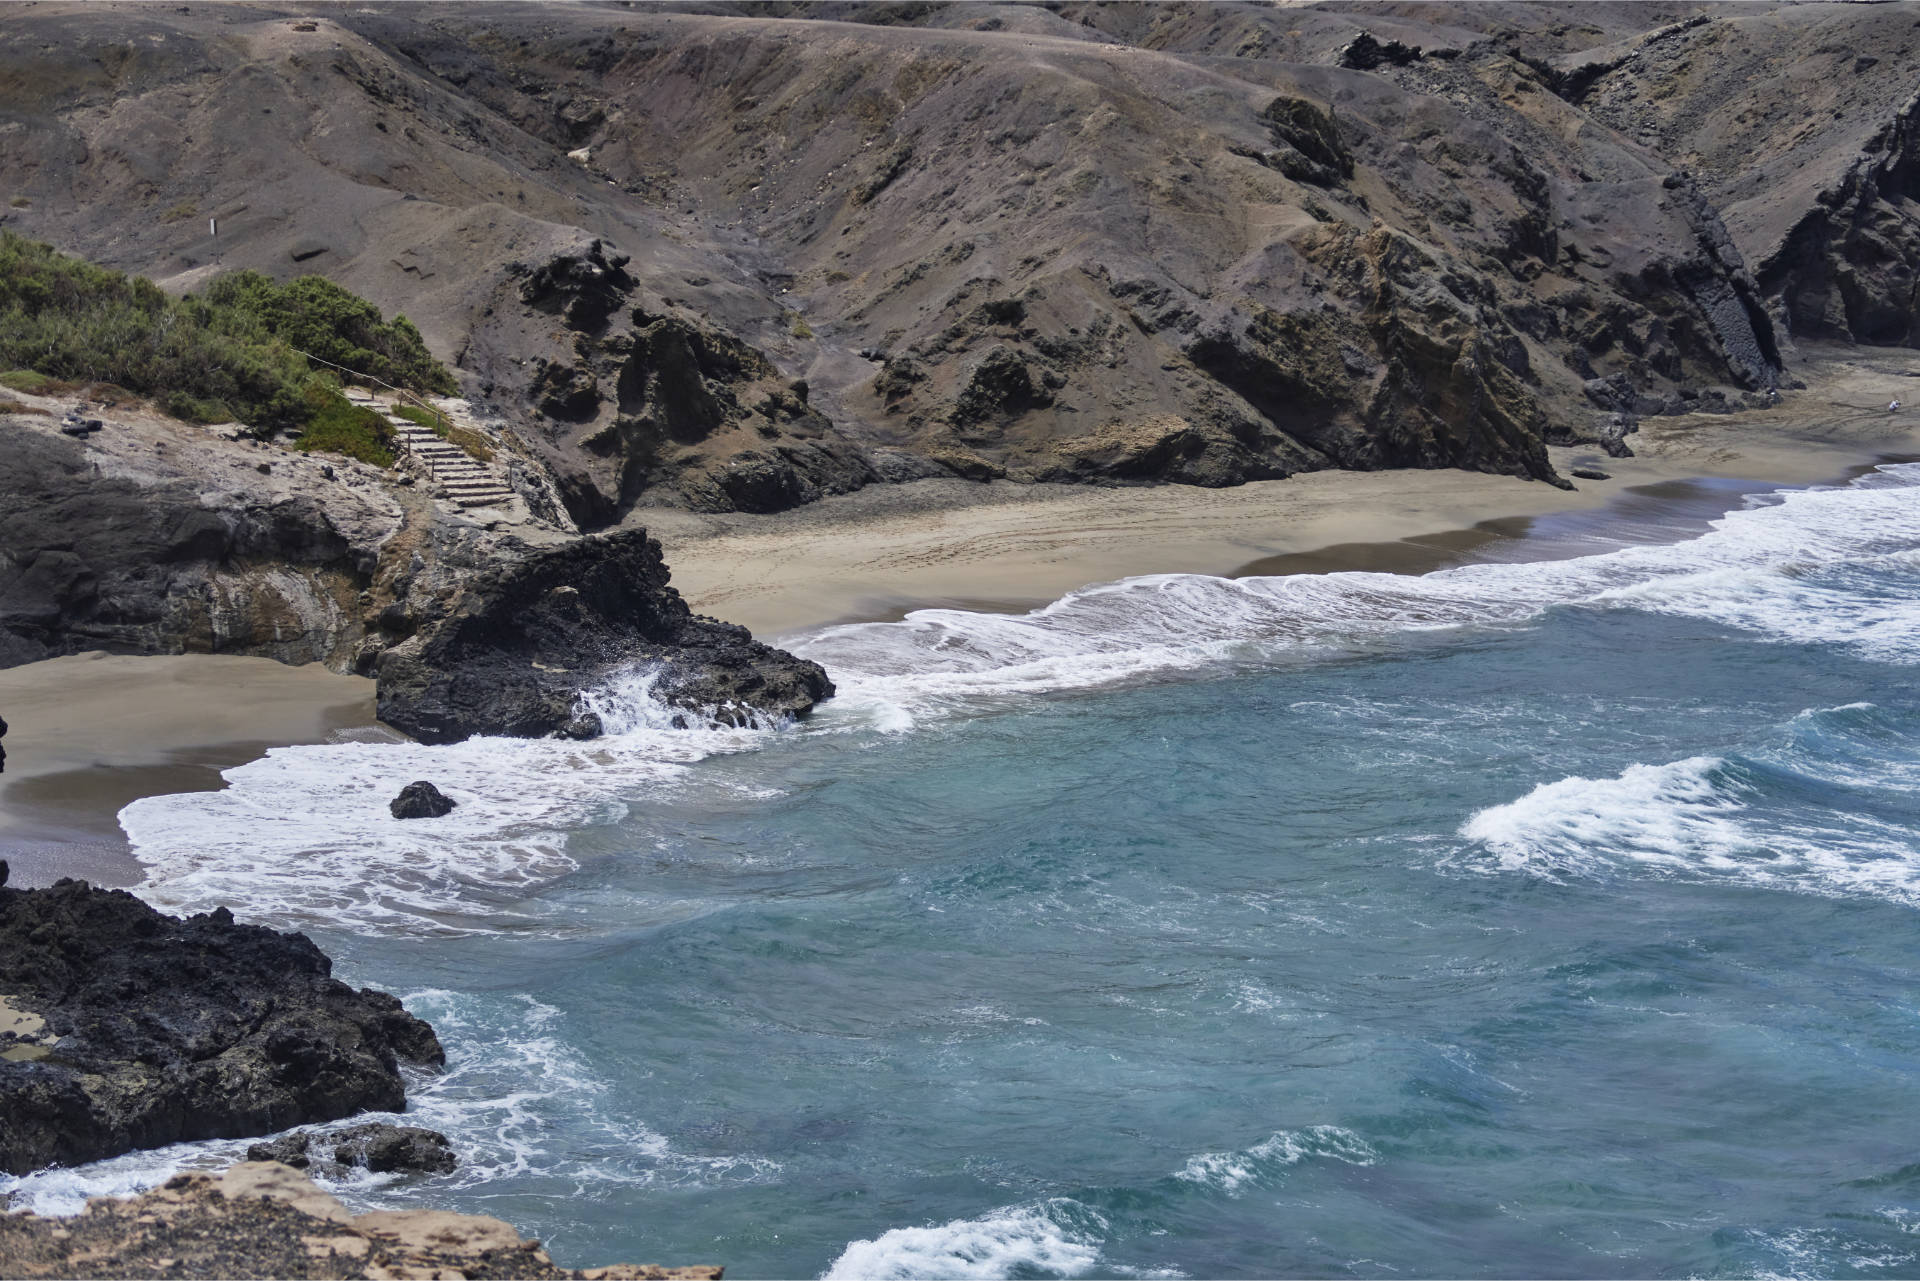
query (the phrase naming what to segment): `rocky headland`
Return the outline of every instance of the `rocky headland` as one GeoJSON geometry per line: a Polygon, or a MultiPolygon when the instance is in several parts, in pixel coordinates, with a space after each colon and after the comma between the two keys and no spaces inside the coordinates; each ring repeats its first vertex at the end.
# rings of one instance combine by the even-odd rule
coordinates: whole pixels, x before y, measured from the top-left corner
{"type": "Polygon", "coordinates": [[[700,717],[802,714],[833,688],[820,668],[758,643],[741,628],[693,616],[670,584],[657,542],[638,527],[588,537],[532,515],[523,501],[475,509],[452,499],[422,467],[389,470],[337,456],[303,453],[232,430],[185,424],[133,403],[96,408],[103,427],[79,439],[61,432],[58,410],[74,396],[10,393],[25,412],[0,417],[10,465],[0,480],[0,662],[9,665],[96,648],[128,653],[222,653],[258,655],[378,678],[381,717],[401,729],[437,743],[478,733],[542,734],[580,725],[577,697],[610,671],[645,662],[661,668],[660,692],[700,717]]]}
{"type": "Polygon", "coordinates": [[[236,923],[225,909],[185,919],[164,916],[131,895],[68,880],[43,889],[8,889],[0,876],[0,1171],[19,1175],[51,1164],[74,1165],[133,1150],[192,1140],[254,1136],[369,1111],[405,1110],[404,1064],[429,1069],[445,1061],[434,1031],[384,992],[351,987],[331,977],[331,961],[304,936],[236,923]]]}

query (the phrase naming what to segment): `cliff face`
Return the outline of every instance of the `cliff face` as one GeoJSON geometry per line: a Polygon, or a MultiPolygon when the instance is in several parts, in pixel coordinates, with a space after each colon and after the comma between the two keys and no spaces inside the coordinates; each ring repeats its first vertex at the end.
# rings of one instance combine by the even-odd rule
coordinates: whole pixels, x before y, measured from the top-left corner
{"type": "Polygon", "coordinates": [[[27,202],[8,223],[187,289],[221,267],[323,272],[416,322],[480,397],[514,424],[580,524],[598,529],[650,504],[760,511],[919,475],[1219,485],[1321,467],[1455,466],[1551,479],[1542,441],[1617,437],[1634,415],[1712,407],[1771,392],[1794,333],[1912,342],[1911,83],[1920,56],[1891,6],[1205,5],[740,5],[681,8],[176,9],[46,5],[18,11],[0,39],[12,75],[0,89],[0,163],[27,202]]]}
{"type": "Polygon", "coordinates": [[[9,465],[0,481],[0,666],[99,647],[124,652],[231,652],[257,654],[292,663],[319,661],[338,668],[350,666],[366,631],[357,599],[378,568],[378,546],[402,524],[401,508],[380,498],[376,485],[328,484],[316,459],[274,451],[274,459],[236,445],[222,449],[195,429],[169,430],[149,422],[162,439],[136,441],[122,428],[106,446],[91,446],[48,430],[48,418],[0,417],[0,435],[9,465]]]}

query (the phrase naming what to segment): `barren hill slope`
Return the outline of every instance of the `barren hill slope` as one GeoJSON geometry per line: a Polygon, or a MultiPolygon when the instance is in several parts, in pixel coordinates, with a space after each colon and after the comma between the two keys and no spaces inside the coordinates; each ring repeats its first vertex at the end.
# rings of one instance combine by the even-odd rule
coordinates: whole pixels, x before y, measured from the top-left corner
{"type": "Polygon", "coordinates": [[[7,225],[186,289],[223,267],[322,272],[416,322],[484,406],[518,424],[584,526],[606,525],[638,503],[769,511],[871,483],[929,475],[1217,485],[1323,467],[1462,467],[1555,480],[1544,441],[1618,438],[1639,414],[1710,408],[1772,393],[1797,333],[1909,344],[1913,339],[1912,87],[1919,47],[1906,6],[1330,4],[765,5],[8,6],[0,30],[0,178],[7,225]]]}

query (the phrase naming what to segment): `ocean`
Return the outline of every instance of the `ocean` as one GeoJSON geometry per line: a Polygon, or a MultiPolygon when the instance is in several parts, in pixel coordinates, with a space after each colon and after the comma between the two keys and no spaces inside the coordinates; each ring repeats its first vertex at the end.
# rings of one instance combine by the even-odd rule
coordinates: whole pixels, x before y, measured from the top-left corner
{"type": "MultiPolygon", "coordinates": [[[[675,731],[638,671],[593,696],[613,732],[597,742],[479,740],[437,749],[376,738],[281,749],[227,772],[226,791],[141,799],[121,814],[154,904],[308,931],[348,980],[401,992],[447,1043],[448,1071],[414,1080],[409,1120],[445,1131],[465,1158],[455,1175],[412,1182],[376,1176],[337,1189],[355,1206],[440,1206],[504,1217],[568,1264],[723,1262],[730,1277],[1741,1276],[1880,1277],[1920,1275],[1920,716],[1920,464],[1890,464],[1838,486],[1780,491],[1704,483],[1557,520],[1426,575],[1150,576],[1090,587],[1027,615],[928,610],[788,641],[829,668],[841,693],[805,724],[675,731]],[[385,802],[413,778],[431,779],[460,804],[445,821],[395,824],[385,802]]],[[[18,1205],[54,1212],[244,1152],[241,1142],[191,1145],[0,1183],[18,1205]]]]}

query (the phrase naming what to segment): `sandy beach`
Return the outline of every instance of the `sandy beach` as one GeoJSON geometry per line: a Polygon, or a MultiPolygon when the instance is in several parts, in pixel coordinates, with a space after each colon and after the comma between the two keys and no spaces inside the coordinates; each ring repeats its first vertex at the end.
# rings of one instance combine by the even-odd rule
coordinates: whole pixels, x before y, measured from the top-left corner
{"type": "Polygon", "coordinates": [[[89,653],[0,670],[0,713],[8,722],[6,773],[0,777],[0,854],[11,866],[10,884],[35,885],[69,875],[108,885],[131,885],[142,879],[114,818],[121,807],[142,795],[221,788],[220,770],[257,758],[273,746],[326,741],[338,732],[374,728],[373,681],[311,666],[291,667],[263,658],[216,655],[123,656],[89,653]]]}
{"type": "Polygon", "coordinates": [[[745,625],[768,639],[835,622],[894,618],[921,606],[1024,611],[1091,583],[1150,573],[1322,572],[1343,569],[1424,572],[1492,539],[1526,536],[1534,518],[1602,509],[1630,490],[1704,477],[1734,478],[1763,485],[1824,483],[1877,460],[1920,454],[1920,417],[1887,412],[1890,399],[1920,396],[1920,380],[1900,351],[1819,351],[1796,371],[1810,384],[1768,410],[1646,419],[1628,441],[1636,456],[1616,459],[1590,447],[1552,449],[1558,471],[1594,468],[1609,473],[1608,481],[1576,480],[1573,492],[1534,481],[1462,471],[1318,472],[1217,491],[1177,485],[1114,489],[938,480],[871,488],[777,515],[702,515],[657,508],[635,514],[662,542],[677,587],[696,610],[745,625]]]}

